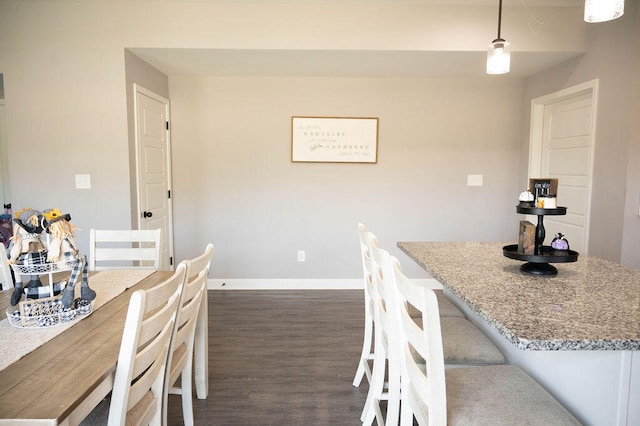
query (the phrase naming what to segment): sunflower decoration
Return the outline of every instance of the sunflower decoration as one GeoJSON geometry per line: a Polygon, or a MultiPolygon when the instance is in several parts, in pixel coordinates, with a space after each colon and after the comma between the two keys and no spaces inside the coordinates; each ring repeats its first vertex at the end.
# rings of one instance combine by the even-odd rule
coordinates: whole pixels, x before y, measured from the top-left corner
{"type": "Polygon", "coordinates": [[[53,209],[49,209],[43,212],[42,216],[44,217],[45,221],[45,228],[49,233],[49,229],[52,224],[62,220],[69,222],[71,218],[70,214],[64,214],[57,208],[53,209]]]}
{"type": "Polygon", "coordinates": [[[61,211],[57,208],[55,208],[44,212],[43,214],[47,221],[51,221],[55,219],[60,218],[62,215],[61,211]]]}

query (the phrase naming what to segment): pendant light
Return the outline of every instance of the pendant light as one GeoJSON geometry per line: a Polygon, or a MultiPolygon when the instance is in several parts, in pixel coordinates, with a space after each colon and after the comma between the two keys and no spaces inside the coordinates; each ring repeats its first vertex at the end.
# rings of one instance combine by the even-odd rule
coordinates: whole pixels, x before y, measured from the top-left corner
{"type": "Polygon", "coordinates": [[[487,63],[486,70],[487,74],[504,74],[510,72],[510,43],[501,38],[501,27],[502,5],[502,0],[499,0],[498,26],[497,37],[489,46],[487,57],[487,63]]]}
{"type": "Polygon", "coordinates": [[[615,19],[621,17],[624,13],[624,0],[585,0],[584,21],[591,23],[603,22],[615,19]]]}

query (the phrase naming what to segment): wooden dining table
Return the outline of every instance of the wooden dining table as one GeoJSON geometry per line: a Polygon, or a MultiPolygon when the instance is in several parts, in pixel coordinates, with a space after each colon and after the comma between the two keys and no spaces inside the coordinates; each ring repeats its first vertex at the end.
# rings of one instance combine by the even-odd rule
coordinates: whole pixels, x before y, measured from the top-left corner
{"type": "MultiPolygon", "coordinates": [[[[135,290],[151,288],[169,277],[173,273],[168,271],[156,271],[141,280],[41,346],[17,360],[0,372],[0,424],[71,425],[78,424],[87,412],[111,392],[130,296],[135,290]]],[[[203,298],[203,308],[198,323],[196,351],[200,352],[195,356],[194,375],[205,381],[197,384],[197,398],[206,398],[208,387],[207,378],[206,331],[206,298],[203,298]]],[[[8,306],[12,290],[0,291],[0,309],[3,314],[8,306]]],[[[29,333],[33,330],[25,329],[20,333],[29,333]]],[[[2,345],[11,345],[11,342],[1,342],[2,345]]]]}

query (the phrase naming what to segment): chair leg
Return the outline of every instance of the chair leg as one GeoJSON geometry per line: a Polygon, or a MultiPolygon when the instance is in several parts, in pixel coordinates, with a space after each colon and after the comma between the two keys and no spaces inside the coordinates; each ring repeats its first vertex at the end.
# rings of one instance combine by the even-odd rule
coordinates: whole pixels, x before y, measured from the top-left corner
{"type": "Polygon", "coordinates": [[[371,372],[367,361],[371,358],[371,347],[373,331],[373,320],[367,308],[365,315],[364,340],[357,371],[353,383],[353,387],[359,387],[365,373],[369,382],[371,381],[371,372]]]}
{"type": "Polygon", "coordinates": [[[385,425],[398,425],[398,419],[399,415],[401,394],[400,391],[400,370],[397,362],[389,362],[389,367],[388,399],[385,425]]]}
{"type": "Polygon", "coordinates": [[[376,403],[367,413],[363,422],[363,426],[371,426],[373,423],[374,417],[378,426],[385,426],[384,418],[378,402],[377,400],[376,403]]]}
{"type": "Polygon", "coordinates": [[[402,404],[401,411],[401,420],[400,425],[403,426],[413,426],[414,420],[413,416],[413,412],[411,410],[408,406],[408,404],[402,404]]]}
{"type": "Polygon", "coordinates": [[[385,378],[386,360],[386,354],[381,342],[376,335],[376,343],[375,354],[373,364],[372,378],[370,382],[370,386],[362,413],[360,418],[365,424],[371,424],[374,414],[376,414],[374,407],[379,407],[379,402],[383,392],[385,378]],[[366,423],[365,419],[368,415],[370,422],[366,423]]]}
{"type": "Polygon", "coordinates": [[[208,366],[209,362],[208,355],[208,304],[207,291],[205,291],[202,297],[201,305],[199,309],[195,335],[194,348],[194,360],[193,371],[196,389],[196,395],[198,399],[206,399],[209,393],[208,366]]]}
{"type": "Polygon", "coordinates": [[[185,426],[193,426],[194,424],[193,410],[192,379],[193,367],[192,358],[191,356],[181,375],[181,388],[182,402],[183,418],[185,426]]]}

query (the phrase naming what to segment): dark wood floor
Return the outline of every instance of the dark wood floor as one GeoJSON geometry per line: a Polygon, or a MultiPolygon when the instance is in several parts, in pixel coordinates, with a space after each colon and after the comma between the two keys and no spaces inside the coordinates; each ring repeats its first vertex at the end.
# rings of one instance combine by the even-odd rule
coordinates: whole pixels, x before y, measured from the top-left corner
{"type": "MultiPolygon", "coordinates": [[[[195,425],[358,425],[368,388],[366,378],[358,389],[352,386],[363,337],[364,300],[362,291],[352,290],[288,291],[216,291],[208,291],[209,303],[209,357],[210,393],[207,400],[194,400],[195,425]]],[[[168,425],[182,425],[180,396],[170,395],[168,425]]]]}

